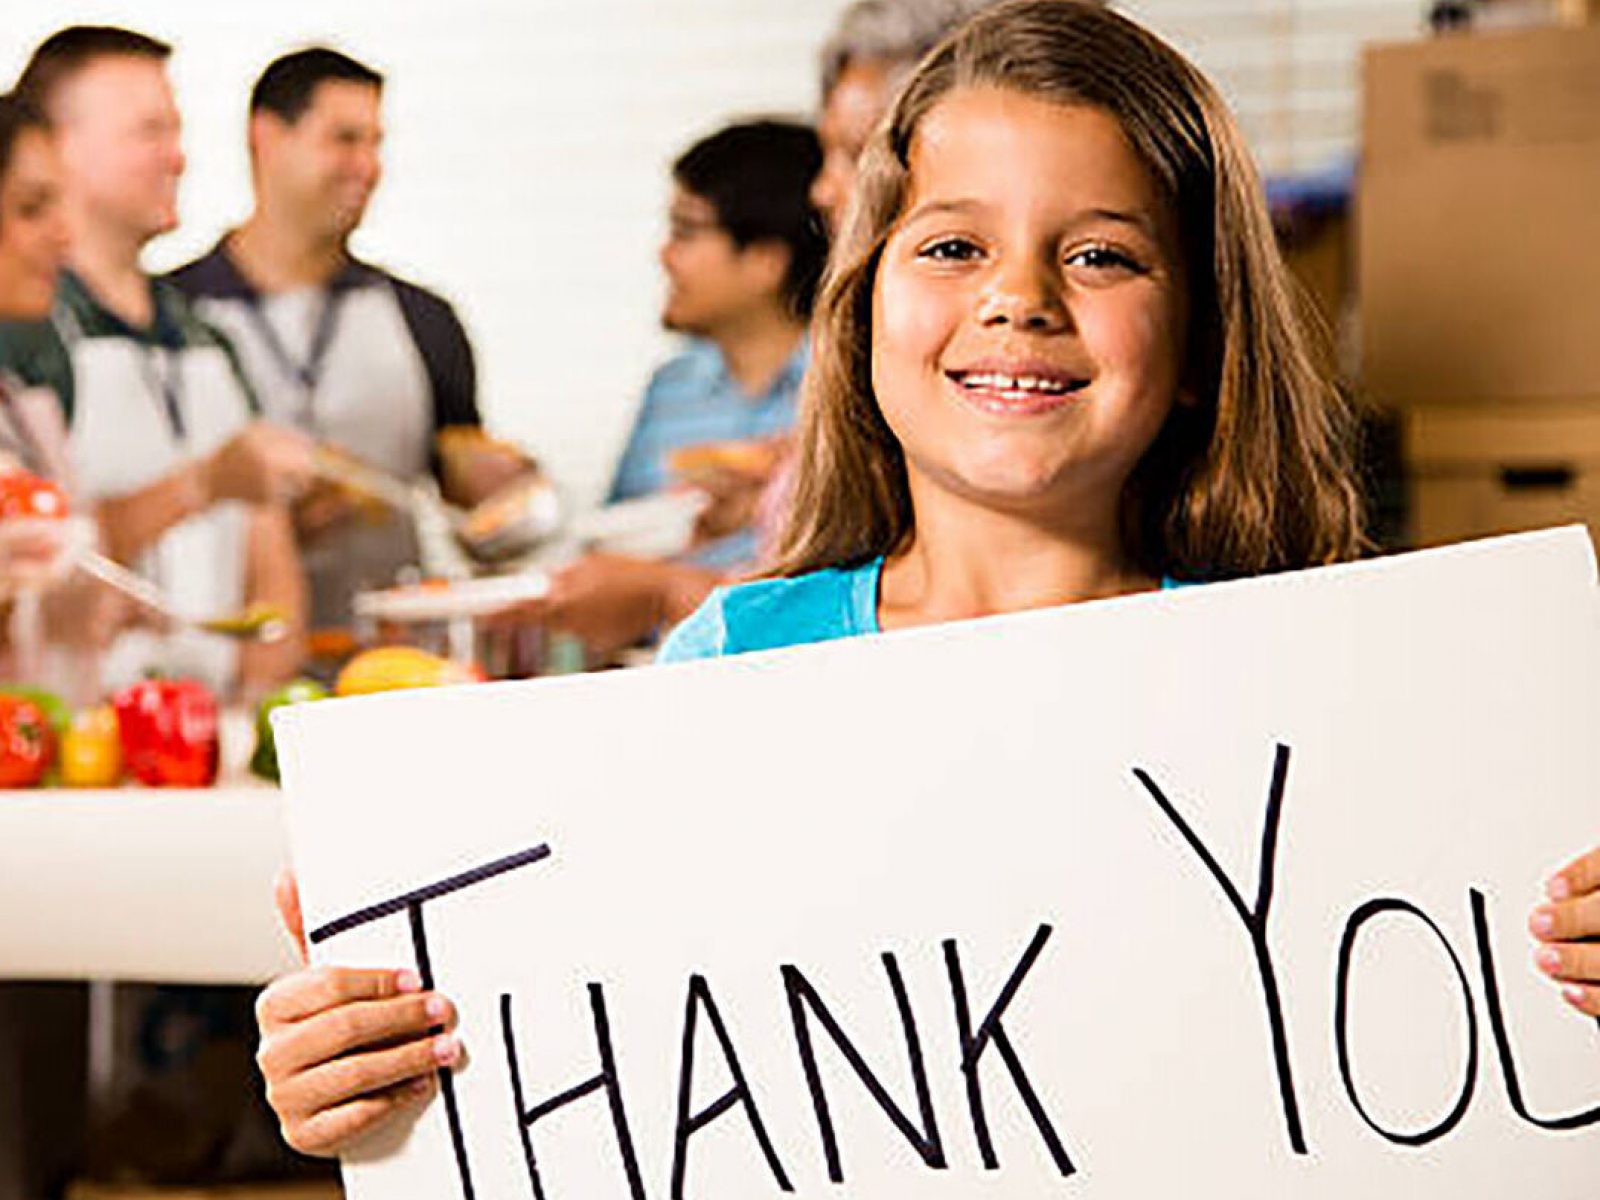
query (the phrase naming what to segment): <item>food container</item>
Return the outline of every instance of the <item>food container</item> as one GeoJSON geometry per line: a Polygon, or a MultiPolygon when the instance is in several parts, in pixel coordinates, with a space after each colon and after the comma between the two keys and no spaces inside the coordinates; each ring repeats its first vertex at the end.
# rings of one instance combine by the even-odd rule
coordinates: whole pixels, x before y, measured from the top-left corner
{"type": "Polygon", "coordinates": [[[557,491],[548,480],[536,475],[505,489],[459,518],[454,527],[456,538],[472,557],[483,563],[496,563],[528,553],[550,538],[560,529],[563,510],[557,491]]]}

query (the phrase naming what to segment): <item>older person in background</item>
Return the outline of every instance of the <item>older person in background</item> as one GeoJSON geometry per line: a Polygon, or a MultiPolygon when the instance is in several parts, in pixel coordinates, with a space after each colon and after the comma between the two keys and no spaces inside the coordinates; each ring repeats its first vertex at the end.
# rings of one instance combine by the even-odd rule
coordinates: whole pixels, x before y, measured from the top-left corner
{"type": "Polygon", "coordinates": [[[811,191],[812,202],[826,216],[832,229],[838,230],[854,188],[857,162],[869,137],[912,68],[943,37],[994,0],[858,0],[842,13],[821,54],[821,108],[818,130],[824,149],[824,162],[811,191]]]}
{"type": "MultiPolygon", "coordinates": [[[[313,47],[282,56],[267,66],[252,90],[248,139],[255,197],[254,212],[209,253],[169,277],[234,344],[269,419],[290,425],[408,482],[443,466],[435,449],[441,429],[479,426],[474,357],[466,333],[447,301],[353,256],[349,246],[381,178],[383,77],[369,66],[333,49],[313,47]]],[[[299,534],[311,588],[313,626],[342,626],[350,621],[353,596],[363,588],[390,585],[400,569],[418,562],[419,550],[409,514],[354,507],[334,489],[326,489],[297,508],[299,534]]],[[[441,479],[448,500],[470,508],[528,469],[527,459],[488,439],[456,438],[462,447],[441,479]]]]}
{"type": "MultiPolygon", "coordinates": [[[[871,131],[888,108],[897,88],[913,67],[944,36],[992,0],[859,0],[844,10],[821,52],[821,109],[817,131],[824,156],[810,188],[810,200],[832,230],[839,228],[854,187],[856,163],[871,131]]],[[[655,631],[687,616],[713,588],[736,577],[736,571],[699,564],[615,556],[595,556],[581,560],[556,576],[549,597],[531,611],[550,627],[580,637],[601,656],[647,638],[655,631]]],[[[788,497],[788,460],[780,459],[767,472],[724,481],[728,497],[715,517],[737,511],[757,524],[765,542],[781,524],[788,497]]]]}
{"type": "MultiPolygon", "coordinates": [[[[179,291],[150,279],[139,263],[144,245],[176,225],[176,188],[185,163],[179,143],[180,120],[165,70],[169,47],[130,30],[78,26],[61,31],[39,46],[19,80],[18,91],[54,125],[63,163],[70,252],[51,319],[0,330],[0,368],[54,393],[67,419],[70,455],[80,491],[96,508],[107,550],[165,588],[178,610],[202,619],[260,603],[280,609],[298,629],[304,609],[304,583],[284,503],[304,486],[311,469],[311,444],[301,433],[257,421],[258,407],[226,341],[198,318],[179,291]]],[[[133,679],[153,667],[198,676],[221,690],[262,688],[292,672],[299,658],[298,639],[239,650],[212,637],[132,631],[117,640],[102,663],[107,684],[133,679]]]]}

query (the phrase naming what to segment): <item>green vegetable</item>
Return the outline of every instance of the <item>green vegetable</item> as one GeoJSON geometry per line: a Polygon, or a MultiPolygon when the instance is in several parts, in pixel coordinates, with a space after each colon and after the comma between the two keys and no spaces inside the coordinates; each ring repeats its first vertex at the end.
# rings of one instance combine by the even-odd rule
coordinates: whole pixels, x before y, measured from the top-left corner
{"type": "Polygon", "coordinates": [[[279,782],[279,764],[270,718],[273,711],[286,705],[329,698],[329,692],[316,681],[302,678],[291,681],[264,698],[258,708],[256,720],[256,746],[250,762],[250,771],[259,777],[274,782],[279,782]]]}
{"type": "Polygon", "coordinates": [[[72,710],[59,696],[40,688],[25,686],[17,686],[5,685],[0,691],[4,694],[17,696],[31,701],[39,707],[58,736],[65,733],[72,723],[72,710]]]}

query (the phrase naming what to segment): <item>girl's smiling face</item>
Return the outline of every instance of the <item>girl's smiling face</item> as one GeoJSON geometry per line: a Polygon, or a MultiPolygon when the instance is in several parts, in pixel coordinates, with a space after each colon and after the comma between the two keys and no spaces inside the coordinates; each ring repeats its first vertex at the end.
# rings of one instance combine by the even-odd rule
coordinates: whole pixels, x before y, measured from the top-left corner
{"type": "Polygon", "coordinates": [[[903,448],[913,496],[919,507],[942,494],[1055,525],[1115,522],[1125,481],[1164,423],[1180,387],[1186,319],[1185,282],[1175,216],[1114,117],[1097,108],[1059,104],[994,87],[952,91],[922,119],[912,141],[906,200],[883,249],[873,291],[871,379],[882,414],[903,448]]]}

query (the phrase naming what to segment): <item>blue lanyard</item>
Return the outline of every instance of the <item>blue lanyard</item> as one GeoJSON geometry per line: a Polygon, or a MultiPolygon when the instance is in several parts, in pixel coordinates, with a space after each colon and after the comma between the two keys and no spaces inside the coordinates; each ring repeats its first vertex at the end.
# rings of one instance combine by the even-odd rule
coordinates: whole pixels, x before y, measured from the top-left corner
{"type": "Polygon", "coordinates": [[[181,443],[186,442],[187,430],[183,400],[182,363],[178,353],[151,346],[140,358],[141,368],[150,391],[161,402],[174,441],[181,443]],[[169,368],[164,372],[158,371],[154,361],[159,357],[166,357],[169,368]]]}
{"type": "Polygon", "coordinates": [[[315,328],[306,361],[298,361],[291,355],[271,322],[267,319],[260,295],[252,293],[246,298],[246,310],[257,332],[281,371],[299,384],[302,390],[306,422],[309,426],[314,416],[314,397],[337,326],[339,311],[345,288],[331,288],[326,297],[315,328]]]}

